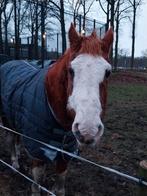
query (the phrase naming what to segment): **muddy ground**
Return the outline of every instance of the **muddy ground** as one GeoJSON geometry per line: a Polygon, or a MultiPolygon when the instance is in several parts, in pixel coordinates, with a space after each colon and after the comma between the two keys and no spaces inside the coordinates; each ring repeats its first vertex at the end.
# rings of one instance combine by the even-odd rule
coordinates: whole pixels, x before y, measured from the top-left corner
{"type": "MultiPolygon", "coordinates": [[[[82,156],[95,162],[121,171],[134,176],[138,176],[138,165],[141,160],[147,159],[147,73],[139,72],[118,72],[112,74],[109,87],[109,98],[105,121],[105,132],[99,147],[95,149],[89,149],[81,153],[82,156]]],[[[78,161],[72,161],[69,166],[69,171],[66,180],[66,196],[137,196],[138,186],[134,183],[130,182],[125,179],[97,168],[86,163],[78,161]]],[[[0,196],[30,196],[30,184],[22,177],[14,173],[4,166],[0,165],[0,196]]],[[[4,133],[0,131],[0,158],[9,162],[9,150],[6,144],[5,145],[4,133]]],[[[52,169],[48,168],[47,171],[47,176],[44,185],[51,189],[51,185],[53,184],[55,176],[52,169]]],[[[21,160],[22,170],[25,174],[29,175],[29,161],[23,151],[21,160]]]]}

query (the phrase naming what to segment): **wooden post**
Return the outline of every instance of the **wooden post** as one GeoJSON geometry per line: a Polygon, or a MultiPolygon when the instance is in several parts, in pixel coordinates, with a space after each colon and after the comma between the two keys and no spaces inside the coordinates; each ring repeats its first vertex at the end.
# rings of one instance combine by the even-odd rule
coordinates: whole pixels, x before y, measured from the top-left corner
{"type": "MultiPolygon", "coordinates": [[[[147,160],[144,160],[140,162],[139,167],[139,173],[143,180],[147,181],[147,160]]],[[[138,196],[147,196],[147,187],[142,185],[140,186],[139,187],[138,196]]]]}

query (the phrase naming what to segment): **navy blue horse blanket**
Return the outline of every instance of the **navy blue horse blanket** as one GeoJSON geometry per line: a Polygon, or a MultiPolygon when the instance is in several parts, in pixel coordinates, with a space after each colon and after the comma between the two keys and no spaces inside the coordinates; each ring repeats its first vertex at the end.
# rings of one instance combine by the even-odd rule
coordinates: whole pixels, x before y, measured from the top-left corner
{"type": "MultiPolygon", "coordinates": [[[[75,139],[71,131],[65,131],[58,123],[55,119],[47,100],[45,85],[45,77],[49,68],[40,69],[23,61],[10,61],[0,66],[0,71],[1,93],[0,91],[2,106],[2,110],[8,121],[11,127],[20,132],[26,135],[42,141],[46,143],[69,151],[70,152],[75,152],[77,148],[75,139]]],[[[24,144],[27,150],[32,157],[43,160],[53,160],[57,159],[59,153],[57,151],[49,149],[42,145],[33,141],[23,138],[24,144]]]]}

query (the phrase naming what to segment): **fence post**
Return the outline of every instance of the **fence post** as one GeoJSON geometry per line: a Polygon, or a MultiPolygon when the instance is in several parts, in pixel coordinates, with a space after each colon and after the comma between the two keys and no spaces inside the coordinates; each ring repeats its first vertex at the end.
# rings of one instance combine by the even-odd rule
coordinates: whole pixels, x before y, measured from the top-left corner
{"type": "Polygon", "coordinates": [[[94,18],[93,23],[93,27],[95,31],[96,28],[96,20],[94,18]]]}
{"type": "Polygon", "coordinates": [[[81,15],[79,15],[79,33],[81,33],[81,29],[82,19],[81,15]]]}
{"type": "Polygon", "coordinates": [[[31,59],[30,54],[30,41],[29,43],[30,38],[29,40],[30,37],[27,37],[27,43],[28,55],[28,56],[29,61],[31,59]]]}
{"type": "MultiPolygon", "coordinates": [[[[147,181],[147,160],[144,160],[140,162],[139,167],[139,173],[142,179],[146,181],[147,181]]],[[[139,187],[138,196],[147,196],[147,187],[142,185],[140,186],[139,187]]]]}
{"type": "Polygon", "coordinates": [[[59,56],[59,33],[57,33],[57,60],[59,56]]]}
{"type": "Polygon", "coordinates": [[[102,38],[102,30],[101,26],[99,30],[100,34],[100,38],[102,38]]]}

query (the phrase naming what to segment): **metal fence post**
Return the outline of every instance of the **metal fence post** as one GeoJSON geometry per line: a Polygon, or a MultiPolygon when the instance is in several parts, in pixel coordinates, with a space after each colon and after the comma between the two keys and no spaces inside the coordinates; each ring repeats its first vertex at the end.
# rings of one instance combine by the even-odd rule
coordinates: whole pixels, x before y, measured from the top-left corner
{"type": "Polygon", "coordinates": [[[96,28],[96,20],[94,18],[93,23],[93,27],[95,31],[96,28]]]}
{"type": "Polygon", "coordinates": [[[57,59],[59,56],[59,33],[57,33],[57,59]]]}
{"type": "Polygon", "coordinates": [[[29,37],[27,37],[27,43],[28,55],[28,59],[30,59],[30,46],[29,37]]]}
{"type": "Polygon", "coordinates": [[[102,36],[102,28],[99,29],[100,33],[100,39],[102,36]]]}
{"type": "Polygon", "coordinates": [[[82,17],[83,16],[79,15],[79,33],[81,33],[81,27],[82,21],[82,17]]]}

